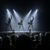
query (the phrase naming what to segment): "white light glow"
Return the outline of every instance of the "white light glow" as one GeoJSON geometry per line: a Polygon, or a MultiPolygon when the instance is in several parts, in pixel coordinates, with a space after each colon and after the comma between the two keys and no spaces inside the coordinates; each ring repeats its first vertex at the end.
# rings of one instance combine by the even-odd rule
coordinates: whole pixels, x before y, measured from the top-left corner
{"type": "Polygon", "coordinates": [[[13,9],[14,14],[17,21],[20,22],[21,20],[21,19],[18,13],[13,9]]]}
{"type": "Polygon", "coordinates": [[[27,31],[28,31],[28,24],[29,18],[31,14],[32,10],[30,10],[26,15],[24,18],[23,22],[24,30],[27,31]],[[26,30],[26,28],[27,28],[27,29],[26,30]]]}
{"type": "Polygon", "coordinates": [[[30,15],[32,11],[33,10],[30,10],[25,17],[26,18],[28,18],[30,15]]]}
{"type": "Polygon", "coordinates": [[[11,14],[9,10],[7,8],[6,12],[7,10],[7,15],[10,19],[11,18],[11,14]]]}
{"type": "Polygon", "coordinates": [[[37,16],[37,12],[40,10],[36,9],[34,13],[31,15],[35,17],[34,18],[37,16]]]}
{"type": "Polygon", "coordinates": [[[13,17],[12,15],[8,9],[6,11],[7,11],[7,16],[10,18],[11,18],[11,16],[12,16],[11,25],[14,30],[14,31],[21,31],[21,32],[24,31],[24,32],[26,31],[29,32],[29,29],[28,28],[29,28],[29,24],[28,24],[29,22],[31,23],[30,21],[32,21],[32,26],[30,26],[31,30],[33,31],[33,28],[36,28],[37,23],[36,23],[37,19],[36,19],[37,13],[39,10],[37,9],[32,13],[32,10],[31,10],[26,14],[26,16],[25,16],[23,18],[18,14],[18,12],[17,13],[15,9],[13,9],[13,17]],[[33,20],[34,20],[34,23],[33,23],[33,20]],[[19,25],[19,23],[21,24],[19,25]],[[35,20],[34,19],[35,19],[35,20]],[[22,21],[22,22],[21,22],[22,21]]]}
{"type": "Polygon", "coordinates": [[[34,13],[33,12],[30,18],[30,20],[33,20],[37,15],[38,9],[36,9],[34,13]]]}

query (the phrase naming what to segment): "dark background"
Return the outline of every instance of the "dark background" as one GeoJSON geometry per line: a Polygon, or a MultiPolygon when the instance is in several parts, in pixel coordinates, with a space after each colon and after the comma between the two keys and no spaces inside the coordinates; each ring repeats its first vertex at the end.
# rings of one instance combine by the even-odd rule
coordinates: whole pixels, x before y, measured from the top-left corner
{"type": "Polygon", "coordinates": [[[25,16],[26,14],[26,12],[27,14],[30,9],[34,9],[39,8],[40,10],[39,15],[40,19],[39,17],[40,27],[40,29],[38,30],[43,31],[50,31],[50,1],[48,0],[0,0],[0,29],[3,30],[3,28],[1,27],[3,24],[3,17],[5,16],[4,12],[5,14],[5,11],[7,8],[11,10],[11,12],[13,8],[14,9],[18,12],[20,13],[18,14],[21,14],[25,16]]]}

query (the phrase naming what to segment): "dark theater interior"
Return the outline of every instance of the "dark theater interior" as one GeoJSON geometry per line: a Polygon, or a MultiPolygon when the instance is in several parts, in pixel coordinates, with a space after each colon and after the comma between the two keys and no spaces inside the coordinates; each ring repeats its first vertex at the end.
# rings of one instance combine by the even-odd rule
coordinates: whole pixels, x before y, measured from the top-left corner
{"type": "Polygon", "coordinates": [[[13,48],[19,50],[19,49],[22,50],[26,49],[29,50],[29,49],[32,50],[37,50],[46,49],[50,49],[50,1],[48,0],[0,0],[0,49],[12,49],[13,48]]]}

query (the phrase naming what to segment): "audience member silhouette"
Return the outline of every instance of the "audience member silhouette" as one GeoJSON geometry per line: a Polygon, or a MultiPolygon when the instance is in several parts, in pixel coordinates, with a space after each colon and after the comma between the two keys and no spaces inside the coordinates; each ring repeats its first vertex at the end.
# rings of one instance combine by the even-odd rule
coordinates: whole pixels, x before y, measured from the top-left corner
{"type": "Polygon", "coordinates": [[[7,36],[3,38],[3,48],[10,48],[10,41],[9,36],[8,38],[7,36]]]}
{"type": "Polygon", "coordinates": [[[2,44],[3,40],[1,36],[0,37],[0,48],[2,48],[2,44]]]}
{"type": "Polygon", "coordinates": [[[4,48],[13,49],[11,48],[18,49],[24,49],[22,50],[26,49],[30,50],[29,49],[31,50],[34,49],[36,50],[37,48],[39,50],[45,48],[43,49],[50,48],[50,34],[45,35],[47,36],[42,36],[42,42],[41,40],[42,44],[43,45],[38,44],[41,42],[39,40],[38,42],[38,37],[40,36],[36,36],[36,41],[34,41],[34,35],[30,38],[29,36],[25,35],[16,36],[18,35],[16,34],[17,35],[13,34],[14,35],[3,34],[1,35],[0,33],[0,48],[4,48]],[[11,47],[10,45],[11,42],[11,47]]]}
{"type": "Polygon", "coordinates": [[[16,48],[16,37],[17,36],[13,35],[11,37],[12,44],[12,48],[16,48]]]}
{"type": "Polygon", "coordinates": [[[17,48],[26,49],[31,49],[32,45],[32,41],[29,37],[25,35],[21,35],[21,37],[20,35],[16,42],[17,48]]]}

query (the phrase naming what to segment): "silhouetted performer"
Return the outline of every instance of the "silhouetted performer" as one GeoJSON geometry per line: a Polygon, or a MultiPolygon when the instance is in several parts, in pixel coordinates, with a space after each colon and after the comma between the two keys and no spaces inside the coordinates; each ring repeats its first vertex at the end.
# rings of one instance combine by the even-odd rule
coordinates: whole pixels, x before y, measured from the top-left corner
{"type": "Polygon", "coordinates": [[[23,28],[23,20],[22,20],[18,23],[19,27],[20,29],[22,25],[23,28]]]}
{"type": "Polygon", "coordinates": [[[6,23],[8,27],[9,25],[12,31],[11,23],[12,17],[11,15],[11,17],[11,18],[8,19],[8,23],[6,23]]]}
{"type": "Polygon", "coordinates": [[[32,27],[33,22],[34,18],[29,21],[31,22],[28,22],[29,26],[28,28],[31,33],[31,28],[29,27],[32,27]]]}

